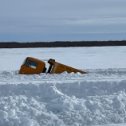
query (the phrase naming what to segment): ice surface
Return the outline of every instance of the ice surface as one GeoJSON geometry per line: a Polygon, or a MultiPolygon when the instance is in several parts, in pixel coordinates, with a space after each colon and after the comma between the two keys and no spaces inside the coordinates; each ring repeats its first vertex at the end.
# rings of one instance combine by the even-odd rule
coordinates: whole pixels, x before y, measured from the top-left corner
{"type": "Polygon", "coordinates": [[[33,48],[15,49],[1,49],[0,52],[1,60],[0,58],[0,63],[1,67],[0,70],[18,70],[20,66],[23,62],[26,57],[29,56],[35,57],[41,59],[48,60],[49,58],[53,58],[62,63],[76,67],[80,69],[95,69],[114,68],[126,68],[125,66],[126,58],[125,53],[126,55],[126,47],[106,47],[108,48],[102,47],[91,47],[93,48],[87,47],[77,47],[79,48],[73,47],[75,48],[72,47],[68,48],[37,48],[31,49],[33,48]]]}
{"type": "Polygon", "coordinates": [[[126,72],[125,61],[126,47],[94,47],[92,48],[57,48],[15,49],[1,49],[0,52],[1,57],[0,62],[0,124],[1,126],[5,125],[6,126],[89,126],[126,126],[126,72]],[[61,74],[56,74],[50,75],[50,74],[28,75],[19,75],[18,70],[23,61],[26,56],[31,56],[36,57],[42,59],[54,58],[58,61],[88,71],[88,74],[84,75],[79,73],[75,74],[73,73],[69,74],[65,72],[61,74]]]}

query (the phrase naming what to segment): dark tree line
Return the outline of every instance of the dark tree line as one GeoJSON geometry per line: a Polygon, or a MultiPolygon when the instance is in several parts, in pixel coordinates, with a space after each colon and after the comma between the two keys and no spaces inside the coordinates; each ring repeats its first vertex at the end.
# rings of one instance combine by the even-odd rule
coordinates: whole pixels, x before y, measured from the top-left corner
{"type": "Polygon", "coordinates": [[[45,47],[86,47],[101,46],[126,46],[126,40],[122,40],[124,41],[63,41],[47,42],[22,42],[24,43],[16,42],[0,42],[0,48],[30,48],[45,47]]]}

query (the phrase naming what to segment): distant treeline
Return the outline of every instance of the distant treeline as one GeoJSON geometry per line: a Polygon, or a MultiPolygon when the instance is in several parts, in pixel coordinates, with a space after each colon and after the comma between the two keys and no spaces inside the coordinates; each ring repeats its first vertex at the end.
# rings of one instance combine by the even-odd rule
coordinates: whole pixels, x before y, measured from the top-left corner
{"type": "Polygon", "coordinates": [[[86,47],[101,46],[126,46],[126,40],[122,40],[124,41],[63,41],[47,42],[21,42],[23,43],[19,42],[0,42],[0,48],[31,48],[46,47],[86,47]]]}

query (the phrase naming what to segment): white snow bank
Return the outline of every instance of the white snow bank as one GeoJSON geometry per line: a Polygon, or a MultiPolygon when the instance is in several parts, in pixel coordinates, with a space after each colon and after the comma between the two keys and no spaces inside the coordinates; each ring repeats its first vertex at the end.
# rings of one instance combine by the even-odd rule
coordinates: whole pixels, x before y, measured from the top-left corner
{"type": "Polygon", "coordinates": [[[48,126],[55,125],[61,125],[63,124],[62,120],[61,120],[55,115],[51,112],[48,112],[45,106],[42,102],[37,101],[36,99],[31,96],[32,97],[27,97],[23,95],[16,95],[18,96],[12,95],[13,96],[9,95],[11,96],[5,96],[0,98],[0,125],[7,126],[39,126],[44,125],[48,126]]]}
{"type": "Polygon", "coordinates": [[[126,96],[125,92],[119,92],[114,94],[101,96],[87,96],[86,98],[82,98],[80,99],[75,97],[73,92],[73,96],[71,97],[64,94],[57,89],[56,86],[50,84],[42,85],[38,87],[34,85],[28,86],[21,85],[19,86],[12,86],[13,88],[6,89],[6,87],[10,87],[7,84],[5,88],[0,88],[6,92],[6,94],[1,95],[0,102],[0,110],[1,112],[0,125],[18,125],[33,126],[38,125],[36,126],[43,125],[47,126],[56,125],[80,125],[93,125],[98,124],[119,123],[124,123],[126,118],[125,117],[126,113],[125,112],[126,96]]]}
{"type": "Polygon", "coordinates": [[[5,71],[0,73],[0,113],[1,111],[0,125],[15,126],[13,125],[20,126],[42,126],[40,125],[48,126],[57,125],[64,126],[62,125],[68,126],[98,125],[109,124],[111,123],[116,124],[125,123],[126,117],[126,107],[125,109],[126,101],[126,92],[125,94],[126,87],[125,83],[126,83],[125,77],[126,71],[121,69],[111,69],[105,70],[90,70],[89,75],[75,74],[70,74],[64,73],[57,75],[56,74],[52,75],[48,74],[32,75],[29,76],[25,75],[18,75],[17,72],[7,72],[5,71]]]}

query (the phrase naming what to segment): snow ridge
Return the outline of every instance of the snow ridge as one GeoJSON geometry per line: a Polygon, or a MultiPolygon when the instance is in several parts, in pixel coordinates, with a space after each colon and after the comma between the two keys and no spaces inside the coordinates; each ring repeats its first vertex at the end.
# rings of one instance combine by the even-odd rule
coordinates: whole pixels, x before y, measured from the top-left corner
{"type": "Polygon", "coordinates": [[[126,74],[126,69],[101,69],[91,70],[90,68],[89,73],[90,74],[84,75],[78,73],[76,74],[73,73],[69,74],[64,72],[64,73],[58,75],[56,74],[52,75],[48,74],[32,75],[26,76],[28,75],[19,75],[17,71],[1,71],[0,74],[0,125],[13,126],[57,126],[55,125],[64,126],[83,126],[92,125],[115,124],[126,123],[126,84],[125,86],[126,80],[125,78],[126,74]]]}

